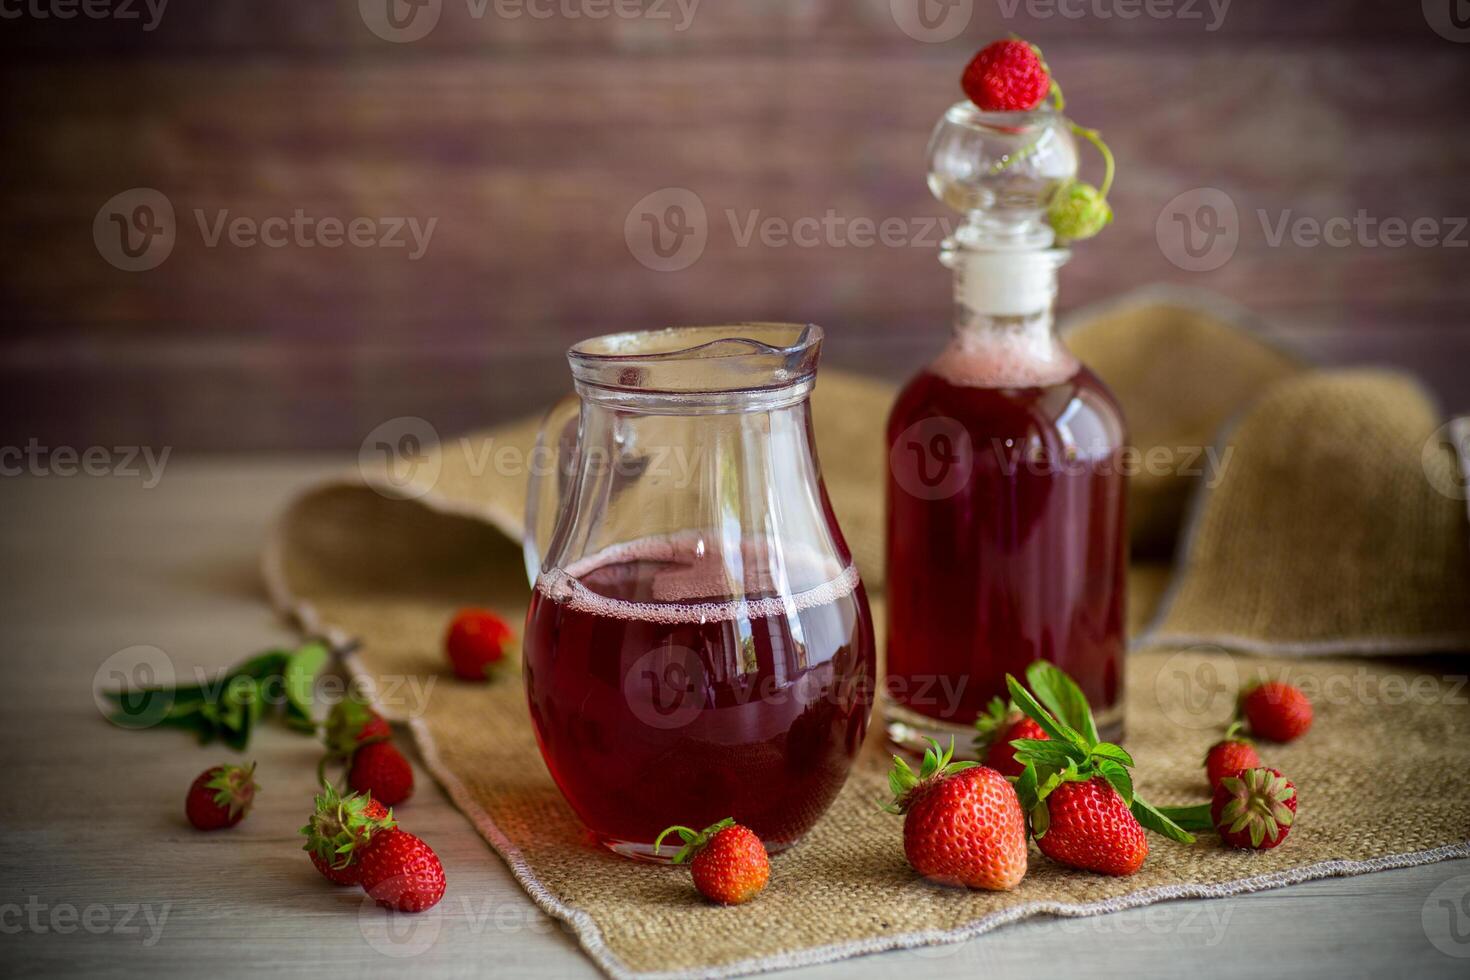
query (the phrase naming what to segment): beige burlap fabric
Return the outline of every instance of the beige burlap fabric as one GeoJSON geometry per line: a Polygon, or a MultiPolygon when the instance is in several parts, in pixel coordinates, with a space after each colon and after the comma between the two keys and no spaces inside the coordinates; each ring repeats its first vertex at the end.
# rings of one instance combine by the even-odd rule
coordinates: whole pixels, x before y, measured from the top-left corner
{"type": "MultiPolygon", "coordinates": [[[[1033,852],[1031,873],[1013,893],[995,894],[937,888],[916,878],[903,862],[898,819],[877,811],[887,765],[876,729],[839,800],[802,845],[774,859],[771,884],[758,902],[732,910],[707,906],[694,895],[683,870],[633,864],[592,848],[537,758],[520,687],[457,684],[443,665],[439,644],[445,622],[459,605],[486,604],[519,618],[527,595],[517,535],[521,495],[515,454],[528,449],[535,425],[526,424],[446,444],[413,470],[363,473],[305,494],[284,516],[266,553],[266,574],[276,600],[308,629],[362,641],[351,667],[376,684],[385,710],[409,722],[428,766],[544,910],[568,923],[590,956],[611,975],[725,975],[820,962],[882,949],[956,941],[1032,914],[1087,915],[1175,897],[1223,895],[1470,854],[1470,697],[1463,658],[1241,657],[1221,648],[1237,638],[1345,653],[1386,649],[1465,651],[1470,578],[1464,501],[1434,487],[1459,488],[1452,450],[1426,441],[1435,422],[1417,387],[1380,375],[1313,375],[1212,313],[1172,303],[1120,306],[1098,321],[1077,323],[1072,335],[1099,352],[1168,342],[1182,365],[1173,394],[1162,377],[1109,378],[1135,413],[1147,405],[1155,444],[1173,446],[1236,415],[1234,456],[1202,499],[1177,579],[1162,565],[1137,566],[1130,580],[1130,617],[1136,626],[1154,615],[1166,585],[1172,593],[1143,650],[1129,658],[1127,743],[1138,762],[1139,792],[1162,804],[1203,799],[1199,759],[1230,712],[1235,691],[1256,674],[1287,675],[1314,696],[1319,719],[1307,739],[1266,752],[1301,788],[1302,818],[1285,846],[1258,855],[1223,851],[1207,838],[1188,848],[1155,837],[1143,872],[1121,881],[1066,871],[1033,852]],[[1170,405],[1189,405],[1213,361],[1238,394],[1177,420],[1154,419],[1170,405]],[[1323,584],[1324,565],[1366,565],[1323,584]],[[1407,812],[1391,802],[1411,797],[1417,804],[1407,812]]],[[[825,476],[881,618],[881,447],[874,444],[892,389],[829,371],[819,380],[815,411],[825,476]]],[[[1135,508],[1173,508],[1199,478],[1159,476],[1135,508]]]]}

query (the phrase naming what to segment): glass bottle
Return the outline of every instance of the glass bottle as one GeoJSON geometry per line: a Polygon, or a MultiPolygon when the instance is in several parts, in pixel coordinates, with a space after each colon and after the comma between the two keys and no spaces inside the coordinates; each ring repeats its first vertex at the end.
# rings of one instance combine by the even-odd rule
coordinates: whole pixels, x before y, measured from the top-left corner
{"type": "Polygon", "coordinates": [[[1058,187],[1077,173],[1076,146],[1063,119],[1048,108],[1028,113],[985,113],[966,101],[949,109],[930,143],[930,186],[936,197],[965,214],[965,222],[945,244],[941,261],[955,273],[955,324],[949,345],[899,394],[888,421],[886,721],[892,741],[919,748],[924,737],[954,738],[958,756],[971,747],[974,720],[994,697],[1006,698],[1005,674],[1020,676],[1036,658],[1051,660],[1074,677],[1093,704],[1104,738],[1121,735],[1126,561],[1125,482],[1120,455],[1126,439],[1122,413],[1107,387],[1073,356],[1055,330],[1053,311],[1059,268],[1068,258],[1045,221],[1047,204],[1058,187]]]}

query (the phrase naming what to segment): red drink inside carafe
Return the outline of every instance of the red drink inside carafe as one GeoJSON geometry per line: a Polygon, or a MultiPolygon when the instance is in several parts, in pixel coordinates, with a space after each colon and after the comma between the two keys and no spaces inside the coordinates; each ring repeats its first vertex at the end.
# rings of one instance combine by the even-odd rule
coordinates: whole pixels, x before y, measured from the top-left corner
{"type": "Polygon", "coordinates": [[[1039,658],[1054,662],[1078,681],[1106,730],[1118,731],[1125,640],[1125,481],[1119,456],[1123,440],[1122,414],[1105,386],[1050,338],[1049,325],[1040,340],[997,333],[968,350],[963,338],[902,391],[891,413],[887,436],[891,450],[887,537],[889,618],[886,691],[899,709],[951,726],[970,726],[993,697],[1007,698],[1005,674],[1023,676],[1027,664],[1039,658]]]}
{"type": "Polygon", "coordinates": [[[837,794],[865,734],[875,669],[872,628],[854,567],[773,558],[749,544],[733,546],[739,556],[724,555],[700,537],[652,539],[616,548],[540,579],[532,598],[525,637],[524,665],[530,710],[543,756],[566,799],[596,837],[619,852],[647,855],[647,844],[672,823],[701,827],[731,816],[752,828],[773,851],[794,842],[807,831],[837,794]]]}

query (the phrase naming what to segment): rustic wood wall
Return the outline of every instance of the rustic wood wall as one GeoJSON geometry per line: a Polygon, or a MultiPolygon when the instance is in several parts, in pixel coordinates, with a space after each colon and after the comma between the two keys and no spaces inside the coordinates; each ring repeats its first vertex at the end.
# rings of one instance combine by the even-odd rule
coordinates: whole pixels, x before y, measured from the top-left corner
{"type": "Polygon", "coordinates": [[[422,415],[446,432],[520,413],[565,387],[560,351],[574,338],[615,329],[748,318],[817,320],[831,329],[830,362],[903,377],[941,342],[949,314],[948,283],[930,240],[904,247],[742,245],[726,217],[904,219],[944,215],[924,188],[922,148],[970,50],[1012,30],[1044,45],[1078,119],[1104,129],[1120,160],[1115,224],[1064,272],[1064,309],[1157,281],[1202,287],[1253,307],[1304,347],[1330,360],[1403,364],[1427,376],[1451,409],[1470,409],[1470,230],[1459,231],[1460,246],[1272,245],[1257,216],[1434,218],[1442,234],[1470,210],[1470,45],[1442,37],[1418,2],[1233,0],[1217,27],[1208,0],[1062,0],[1067,17],[1049,0],[947,0],[969,25],[949,43],[921,43],[900,29],[907,0],[701,0],[684,30],[676,0],[638,0],[645,17],[621,18],[627,0],[523,0],[545,19],[508,0],[438,0],[439,21],[423,40],[392,44],[366,26],[377,0],[172,0],[152,31],[143,0],[139,20],[35,17],[57,0],[28,0],[23,17],[0,19],[0,258],[1,442],[167,444],[182,448],[353,448],[372,426],[397,415],[422,415]],[[291,216],[299,208],[307,217],[438,219],[422,258],[404,248],[209,245],[195,218],[291,216]],[[672,186],[695,191],[709,215],[706,251],[689,269],[658,272],[639,263],[624,238],[630,211],[649,194],[672,186]],[[1207,272],[1176,267],[1155,238],[1160,211],[1179,194],[1202,186],[1222,189],[1239,209],[1240,242],[1232,259],[1207,272]],[[94,239],[94,217],[112,196],[137,186],[159,190],[175,210],[175,247],[159,267],[131,273],[108,264],[94,239]]]}

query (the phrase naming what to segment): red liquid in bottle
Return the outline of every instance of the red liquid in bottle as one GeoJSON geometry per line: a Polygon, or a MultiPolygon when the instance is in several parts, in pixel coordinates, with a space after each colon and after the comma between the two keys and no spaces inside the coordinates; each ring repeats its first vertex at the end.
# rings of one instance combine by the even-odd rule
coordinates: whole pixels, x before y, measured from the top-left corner
{"type": "Polygon", "coordinates": [[[748,826],[774,851],[797,841],[826,809],[842,785],[866,732],[875,672],[873,631],[856,571],[850,565],[802,575],[779,562],[747,562],[744,567],[777,567],[789,582],[807,581],[803,591],[771,589],[769,574],[747,571],[743,594],[732,600],[727,580],[743,563],[723,559],[692,540],[654,539],[613,550],[541,579],[532,598],[525,635],[524,665],[530,710],[543,756],[558,786],[579,816],[602,842],[623,853],[647,855],[657,833],[675,822],[700,828],[731,815],[748,826]]]}
{"type": "Polygon", "coordinates": [[[1125,636],[1125,481],[1119,456],[1124,437],[1121,413],[1108,390],[1091,372],[1069,360],[1065,380],[1013,388],[958,382],[931,369],[922,373],[901,393],[891,413],[887,435],[892,450],[888,499],[888,633],[886,690],[895,703],[923,717],[958,726],[970,726],[993,697],[1007,698],[1005,674],[1023,675],[1027,664],[1040,657],[1058,665],[1079,682],[1105,729],[1119,724],[1125,636]]]}

